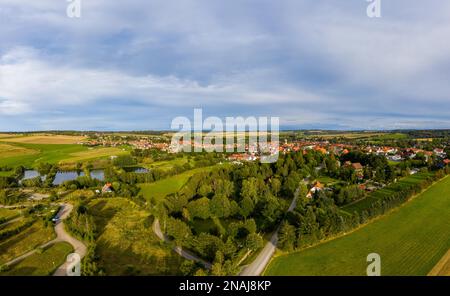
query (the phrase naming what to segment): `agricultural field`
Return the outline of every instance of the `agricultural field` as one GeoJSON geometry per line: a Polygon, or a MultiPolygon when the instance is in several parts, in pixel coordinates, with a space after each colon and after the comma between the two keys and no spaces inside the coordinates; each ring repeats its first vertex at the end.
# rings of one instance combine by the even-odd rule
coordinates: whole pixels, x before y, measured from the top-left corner
{"type": "Polygon", "coordinates": [[[129,200],[121,198],[107,198],[103,199],[96,199],[88,204],[89,212],[94,218],[99,236],[96,242],[97,246],[96,253],[99,257],[99,267],[106,271],[106,275],[174,275],[180,273],[178,267],[184,259],[179,256],[169,248],[161,245],[159,238],[153,233],[151,225],[153,220],[149,213],[141,209],[129,200]]]}
{"type": "Polygon", "coordinates": [[[180,190],[183,185],[188,181],[190,177],[197,173],[204,171],[209,171],[214,167],[207,167],[205,168],[199,168],[187,171],[183,173],[170,177],[152,183],[138,184],[142,191],[140,191],[146,199],[153,198],[158,201],[162,200],[167,195],[175,193],[180,190]]]}
{"type": "Polygon", "coordinates": [[[266,270],[265,275],[365,275],[367,265],[366,258],[369,253],[378,253],[381,257],[381,275],[426,275],[447,251],[450,247],[450,229],[447,224],[450,219],[450,177],[447,177],[433,185],[427,190],[410,201],[375,221],[347,235],[298,252],[275,257],[266,270]]]}
{"type": "Polygon", "coordinates": [[[342,207],[342,210],[349,213],[360,212],[369,208],[376,201],[390,195],[395,192],[399,190],[402,186],[413,184],[417,184],[422,182],[428,178],[432,176],[432,173],[416,173],[418,174],[408,176],[399,180],[398,182],[377,190],[371,193],[365,198],[361,200],[351,204],[342,207]]]}
{"type": "Polygon", "coordinates": [[[18,143],[39,144],[75,144],[85,139],[85,137],[79,136],[54,135],[49,135],[44,134],[40,135],[29,135],[14,137],[8,137],[7,141],[12,142],[18,143]]]}
{"type": "Polygon", "coordinates": [[[3,159],[13,157],[20,157],[30,155],[38,154],[40,152],[39,151],[32,149],[27,148],[13,145],[0,143],[0,160],[3,159]]]}
{"type": "MultiPolygon", "coordinates": [[[[14,167],[20,165],[31,168],[41,162],[45,162],[55,164],[74,166],[76,162],[91,161],[109,157],[115,155],[119,155],[129,153],[119,148],[90,148],[76,144],[40,144],[0,142],[0,153],[6,153],[6,156],[0,156],[0,166],[7,166],[14,167]]],[[[9,172],[1,172],[5,174],[9,172]]]]}
{"type": "Polygon", "coordinates": [[[33,254],[16,264],[10,267],[8,271],[1,273],[0,271],[0,275],[13,276],[17,275],[20,276],[45,276],[50,275],[61,265],[65,262],[67,255],[71,253],[73,249],[71,245],[65,242],[61,242],[52,245],[48,247],[41,252],[37,252],[33,254]]]}
{"type": "Polygon", "coordinates": [[[19,137],[23,135],[19,134],[14,134],[0,133],[0,139],[4,139],[9,138],[19,137]]]}
{"type": "Polygon", "coordinates": [[[0,240],[0,266],[9,261],[55,238],[53,227],[45,227],[42,220],[37,220],[34,224],[22,231],[18,234],[11,237],[5,240],[0,240]]]}

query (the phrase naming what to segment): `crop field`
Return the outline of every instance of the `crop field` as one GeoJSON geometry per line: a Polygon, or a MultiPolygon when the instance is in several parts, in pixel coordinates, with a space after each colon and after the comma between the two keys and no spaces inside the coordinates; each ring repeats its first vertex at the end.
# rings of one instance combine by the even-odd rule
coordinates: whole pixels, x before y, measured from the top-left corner
{"type": "Polygon", "coordinates": [[[371,205],[376,201],[390,195],[394,193],[404,186],[410,184],[416,184],[422,182],[426,180],[426,178],[433,176],[431,173],[416,173],[418,174],[408,176],[399,180],[398,182],[385,187],[375,191],[369,194],[366,198],[359,201],[355,203],[342,207],[342,210],[351,213],[356,212],[354,211],[360,212],[366,209],[370,208],[371,205]]]}
{"type": "MultiPolygon", "coordinates": [[[[9,143],[0,143],[0,166],[6,166],[14,167],[20,165],[31,168],[38,164],[40,162],[46,162],[55,164],[72,165],[78,162],[100,159],[115,155],[119,155],[129,153],[119,148],[89,148],[81,145],[73,144],[40,144],[18,143],[9,143]]],[[[9,172],[1,172],[5,174],[9,172]]]]}
{"type": "Polygon", "coordinates": [[[0,275],[12,276],[16,275],[21,276],[45,276],[53,274],[57,267],[61,265],[65,262],[67,255],[71,253],[73,249],[71,245],[65,242],[61,242],[50,246],[41,253],[37,252],[31,255],[10,268],[9,270],[3,273],[0,273],[0,275]]]}
{"type": "Polygon", "coordinates": [[[55,135],[47,135],[43,134],[41,135],[30,135],[15,137],[11,137],[7,139],[10,142],[22,143],[35,144],[75,144],[79,142],[84,139],[86,137],[78,136],[55,135]]]}
{"type": "Polygon", "coordinates": [[[36,151],[37,153],[26,155],[20,155],[4,158],[0,158],[0,165],[6,165],[14,167],[18,165],[22,165],[30,168],[40,162],[56,163],[69,157],[73,153],[79,152],[87,150],[88,148],[80,145],[70,144],[36,144],[14,143],[9,143],[8,141],[8,145],[13,145],[19,148],[24,148],[29,150],[36,151]]]}
{"type": "Polygon", "coordinates": [[[371,253],[378,253],[381,257],[381,275],[426,275],[447,251],[450,247],[450,229],[448,222],[450,218],[450,177],[447,177],[433,185],[427,190],[402,206],[361,228],[347,235],[298,252],[275,257],[266,270],[265,275],[365,275],[368,263],[366,261],[367,255],[371,253]]]}
{"type": "Polygon", "coordinates": [[[159,238],[153,232],[151,226],[153,220],[148,212],[141,210],[132,202],[126,199],[120,198],[107,198],[103,199],[96,199],[89,203],[89,212],[94,217],[99,235],[97,242],[96,254],[99,256],[99,267],[105,270],[107,275],[174,275],[180,273],[178,267],[184,259],[176,254],[169,248],[161,245],[159,238]]]}
{"type": "Polygon", "coordinates": [[[35,248],[51,240],[56,236],[52,227],[44,227],[42,220],[40,220],[35,222],[32,226],[24,230],[18,234],[11,237],[5,240],[0,241],[0,266],[5,263],[35,248]]]}
{"type": "Polygon", "coordinates": [[[159,201],[166,197],[167,195],[175,193],[180,190],[183,185],[187,182],[190,177],[199,172],[211,170],[214,167],[208,167],[204,168],[200,168],[192,170],[186,171],[186,172],[151,183],[139,184],[139,186],[141,189],[140,193],[142,193],[147,200],[152,197],[159,201]]]}
{"type": "Polygon", "coordinates": [[[0,143],[0,159],[3,159],[13,157],[19,157],[29,155],[34,155],[39,153],[39,151],[32,149],[27,148],[13,145],[0,143]]]}
{"type": "Polygon", "coordinates": [[[22,135],[20,134],[14,134],[0,133],[0,139],[12,138],[16,137],[20,137],[22,135]]]}

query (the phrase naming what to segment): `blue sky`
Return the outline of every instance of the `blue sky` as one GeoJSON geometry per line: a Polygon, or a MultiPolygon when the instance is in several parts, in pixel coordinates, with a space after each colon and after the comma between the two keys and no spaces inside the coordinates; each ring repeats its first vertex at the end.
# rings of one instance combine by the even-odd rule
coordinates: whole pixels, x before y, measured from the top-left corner
{"type": "Polygon", "coordinates": [[[0,131],[12,131],[62,129],[97,130],[170,129],[171,120],[178,115],[192,117],[194,108],[202,108],[205,116],[279,116],[282,128],[358,129],[450,128],[450,2],[446,0],[412,1],[408,0],[382,0],[382,19],[367,18],[365,0],[241,0],[237,1],[199,0],[116,0],[82,0],[82,18],[70,19],[66,14],[67,1],[61,0],[0,0],[0,131]]]}

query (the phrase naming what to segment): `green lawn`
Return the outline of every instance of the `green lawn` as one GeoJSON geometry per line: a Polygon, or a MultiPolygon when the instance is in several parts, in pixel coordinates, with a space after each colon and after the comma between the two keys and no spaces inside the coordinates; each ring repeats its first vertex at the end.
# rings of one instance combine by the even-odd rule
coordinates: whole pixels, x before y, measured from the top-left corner
{"type": "Polygon", "coordinates": [[[339,182],[339,180],[326,176],[321,176],[317,178],[318,181],[324,184],[328,184],[327,185],[339,182]]]}
{"type": "Polygon", "coordinates": [[[141,192],[144,196],[146,198],[154,197],[158,201],[170,194],[175,193],[180,190],[182,186],[186,183],[191,176],[197,173],[211,170],[214,167],[207,167],[203,168],[199,168],[192,170],[187,171],[183,173],[170,177],[161,180],[156,182],[150,183],[140,184],[141,192]]]}
{"type": "Polygon", "coordinates": [[[381,257],[381,275],[426,275],[447,251],[450,247],[450,177],[446,177],[412,200],[401,207],[373,222],[350,234],[302,251],[276,257],[267,268],[266,275],[365,275],[367,265],[366,258],[369,253],[378,253],[381,257]]]}
{"type": "Polygon", "coordinates": [[[47,248],[41,253],[36,252],[18,263],[10,268],[7,272],[0,273],[0,275],[13,276],[43,276],[50,275],[61,265],[65,262],[67,255],[71,253],[73,249],[71,245],[65,242],[60,242],[62,243],[57,243],[47,248]]]}
{"type": "Polygon", "coordinates": [[[184,260],[169,248],[162,245],[159,239],[153,232],[151,226],[153,221],[149,213],[141,209],[128,199],[118,198],[103,198],[101,199],[94,199],[89,205],[89,212],[94,218],[98,233],[96,253],[99,257],[99,267],[103,269],[107,275],[175,275],[180,274],[179,267],[184,260]]]}

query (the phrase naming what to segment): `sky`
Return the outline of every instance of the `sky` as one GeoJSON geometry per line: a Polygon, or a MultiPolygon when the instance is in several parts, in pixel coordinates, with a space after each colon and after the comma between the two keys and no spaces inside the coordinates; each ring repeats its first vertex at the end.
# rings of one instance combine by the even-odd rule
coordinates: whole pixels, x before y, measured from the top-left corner
{"type": "Polygon", "coordinates": [[[279,117],[281,128],[359,130],[450,128],[450,0],[413,1],[409,0],[381,0],[381,18],[368,18],[366,10],[369,3],[365,0],[117,0],[81,0],[81,18],[68,18],[66,10],[69,3],[65,0],[0,0],[0,131],[71,130],[169,130],[172,120],[178,116],[193,117],[194,108],[202,108],[204,116],[226,117],[255,116],[279,117]]]}

